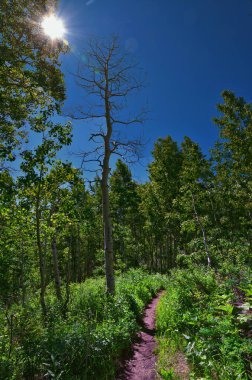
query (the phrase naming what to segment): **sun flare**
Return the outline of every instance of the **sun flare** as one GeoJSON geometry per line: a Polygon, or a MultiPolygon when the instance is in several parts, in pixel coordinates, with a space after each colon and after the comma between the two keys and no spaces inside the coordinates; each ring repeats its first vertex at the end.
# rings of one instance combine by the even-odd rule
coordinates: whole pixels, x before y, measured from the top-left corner
{"type": "Polygon", "coordinates": [[[56,16],[52,14],[50,15],[45,17],[42,22],[42,26],[46,35],[47,35],[52,39],[62,39],[66,31],[62,20],[56,17],[56,16]]]}

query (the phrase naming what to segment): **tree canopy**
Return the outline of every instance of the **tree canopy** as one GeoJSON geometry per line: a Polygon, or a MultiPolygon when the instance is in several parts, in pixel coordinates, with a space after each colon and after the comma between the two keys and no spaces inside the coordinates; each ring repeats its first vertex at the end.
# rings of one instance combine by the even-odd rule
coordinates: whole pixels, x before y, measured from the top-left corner
{"type": "Polygon", "coordinates": [[[15,159],[15,150],[25,138],[29,137],[29,130],[41,130],[41,123],[37,122],[47,114],[51,116],[54,112],[59,112],[61,104],[65,97],[65,88],[58,58],[60,53],[66,49],[64,43],[58,42],[53,43],[44,35],[41,25],[42,18],[51,10],[55,9],[56,5],[55,1],[3,0],[0,5],[0,21],[1,25],[0,32],[0,93],[1,157],[2,161],[15,159]]]}

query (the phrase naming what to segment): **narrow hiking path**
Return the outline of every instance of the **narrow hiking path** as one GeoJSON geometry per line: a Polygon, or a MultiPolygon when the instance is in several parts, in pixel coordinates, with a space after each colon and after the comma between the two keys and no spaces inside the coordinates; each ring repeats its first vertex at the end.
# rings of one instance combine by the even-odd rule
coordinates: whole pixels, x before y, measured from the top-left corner
{"type": "Polygon", "coordinates": [[[163,292],[159,292],[157,296],[152,299],[152,300],[146,308],[144,313],[143,320],[142,331],[137,334],[137,338],[131,349],[130,355],[122,362],[117,376],[115,380],[154,380],[157,375],[155,369],[156,355],[155,357],[154,350],[156,346],[155,336],[155,314],[157,305],[160,298],[163,292]]]}

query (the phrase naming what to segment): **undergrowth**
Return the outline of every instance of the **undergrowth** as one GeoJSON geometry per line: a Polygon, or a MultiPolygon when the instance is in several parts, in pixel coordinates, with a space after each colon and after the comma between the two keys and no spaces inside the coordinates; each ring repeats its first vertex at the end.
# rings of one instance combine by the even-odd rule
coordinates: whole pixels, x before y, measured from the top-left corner
{"type": "Polygon", "coordinates": [[[38,298],[33,298],[25,308],[19,305],[13,306],[8,310],[1,308],[0,313],[1,330],[0,343],[0,378],[4,380],[34,379],[89,380],[95,379],[103,380],[113,379],[119,358],[123,351],[128,348],[138,328],[137,322],[140,318],[144,307],[164,284],[167,279],[160,275],[150,275],[140,270],[132,270],[116,279],[116,296],[112,297],[105,293],[105,284],[103,279],[90,279],[80,284],[71,285],[71,295],[67,313],[64,317],[52,291],[47,293],[47,304],[49,308],[46,323],[43,323],[39,305],[38,298]]]}
{"type": "Polygon", "coordinates": [[[249,271],[240,272],[238,278],[226,273],[225,277],[205,268],[198,267],[185,270],[177,270],[172,273],[166,293],[161,299],[157,309],[157,327],[159,339],[159,355],[158,370],[163,379],[184,379],[183,374],[179,373],[176,362],[176,357],[181,351],[185,354],[190,366],[190,379],[216,379],[220,380],[251,379],[252,372],[251,361],[252,353],[251,336],[245,332],[251,329],[251,320],[242,309],[249,309],[251,283],[249,271]],[[244,302],[237,302],[236,288],[243,289],[244,302]]]}

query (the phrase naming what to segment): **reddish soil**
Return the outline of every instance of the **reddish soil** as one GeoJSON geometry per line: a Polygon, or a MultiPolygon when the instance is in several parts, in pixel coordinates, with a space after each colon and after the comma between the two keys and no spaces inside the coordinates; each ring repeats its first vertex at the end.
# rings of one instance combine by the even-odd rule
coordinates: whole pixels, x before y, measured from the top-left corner
{"type": "Polygon", "coordinates": [[[146,308],[144,313],[143,320],[142,331],[138,333],[136,341],[133,345],[131,351],[129,355],[121,364],[119,372],[115,380],[154,380],[156,377],[155,365],[156,359],[154,352],[156,346],[156,342],[154,337],[155,331],[155,313],[157,304],[163,292],[160,292],[151,302],[146,308]]]}

